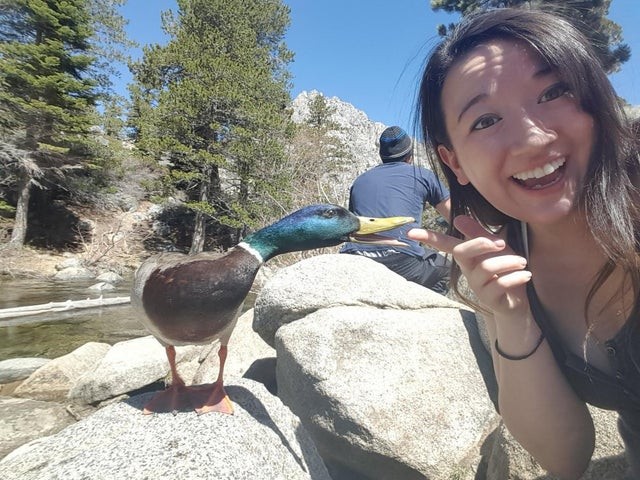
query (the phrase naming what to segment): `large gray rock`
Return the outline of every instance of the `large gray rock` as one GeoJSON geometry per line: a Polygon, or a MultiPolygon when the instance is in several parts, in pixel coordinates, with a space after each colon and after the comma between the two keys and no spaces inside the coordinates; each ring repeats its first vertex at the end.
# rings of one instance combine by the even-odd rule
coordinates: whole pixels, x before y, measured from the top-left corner
{"type": "MultiPolygon", "coordinates": [[[[363,478],[373,479],[472,478],[481,459],[480,446],[486,435],[499,421],[488,395],[472,346],[482,349],[472,313],[450,307],[415,311],[386,310],[362,307],[337,307],[318,311],[297,322],[281,327],[276,335],[278,395],[302,421],[310,432],[334,479],[363,478]]],[[[485,351],[482,369],[490,368],[490,361],[485,351]]]]}
{"type": "Polygon", "coordinates": [[[33,357],[27,357],[23,358],[16,358],[0,361],[0,385],[25,379],[31,375],[35,371],[50,361],[50,359],[33,357]]]}
{"type": "Polygon", "coordinates": [[[88,342],[70,353],[50,361],[31,374],[14,392],[14,396],[51,401],[65,401],[72,386],[80,377],[93,369],[98,362],[104,357],[111,347],[108,343],[88,342]]]}
{"type": "Polygon", "coordinates": [[[194,412],[180,412],[176,415],[166,414],[146,416],[141,414],[141,408],[149,399],[151,394],[145,394],[106,407],[84,420],[67,428],[55,435],[37,440],[21,447],[0,461],[0,477],[4,480],[31,480],[72,479],[109,480],[167,479],[194,480],[208,479],[227,480],[252,479],[295,480],[300,479],[331,480],[308,434],[297,418],[259,383],[248,380],[242,380],[226,388],[235,406],[235,415],[209,413],[198,417],[194,412]]]}
{"type": "Polygon", "coordinates": [[[370,259],[356,255],[338,254],[314,256],[282,269],[275,274],[260,292],[255,305],[253,328],[269,345],[274,345],[274,337],[277,330],[283,325],[297,320],[319,309],[343,305],[362,306],[401,310],[415,310],[442,307],[461,308],[460,304],[415,283],[407,281],[384,266],[370,259]]]}
{"type": "MultiPolygon", "coordinates": [[[[596,431],[596,445],[592,460],[587,470],[580,480],[635,480],[625,475],[628,467],[624,454],[624,448],[616,427],[617,417],[615,412],[602,410],[594,407],[590,407],[596,431]]],[[[556,478],[547,473],[524,448],[519,445],[501,422],[495,432],[488,438],[486,448],[490,451],[486,479],[492,479],[547,480],[552,480],[556,478]]]]}
{"type": "MultiPolygon", "coordinates": [[[[34,439],[59,432],[65,427],[75,422],[74,418],[67,413],[64,406],[56,403],[35,400],[6,397],[0,397],[0,459],[18,447],[34,439]]],[[[5,477],[0,475],[4,479],[5,477]]]]}
{"type": "MultiPolygon", "coordinates": [[[[107,353],[95,367],[77,380],[69,391],[69,399],[79,403],[91,404],[133,391],[151,384],[166,377],[169,373],[169,366],[164,347],[153,336],[148,336],[116,343],[111,347],[107,353]]],[[[198,358],[203,346],[185,346],[176,348],[176,359],[178,363],[191,361],[198,358]]]]}
{"type": "MultiPolygon", "coordinates": [[[[497,401],[497,388],[489,353],[490,347],[485,322],[460,305],[428,290],[405,281],[382,266],[363,258],[345,255],[325,255],[305,260],[278,272],[265,286],[258,298],[255,311],[254,328],[268,341],[276,340],[278,394],[307,425],[335,480],[386,478],[414,478],[494,480],[500,479],[547,480],[552,479],[508,433],[490,406],[487,398],[497,401]],[[467,415],[474,417],[468,426],[467,415]]],[[[598,437],[596,451],[584,480],[623,480],[625,465],[615,414],[592,409],[598,437]]]]}
{"type": "Polygon", "coordinates": [[[114,285],[120,283],[125,279],[117,273],[110,271],[106,271],[97,276],[96,280],[110,284],[114,285]]]}
{"type": "Polygon", "coordinates": [[[54,278],[58,280],[68,281],[71,280],[82,280],[91,279],[95,276],[89,269],[82,267],[70,267],[62,269],[55,273],[54,278]]]}

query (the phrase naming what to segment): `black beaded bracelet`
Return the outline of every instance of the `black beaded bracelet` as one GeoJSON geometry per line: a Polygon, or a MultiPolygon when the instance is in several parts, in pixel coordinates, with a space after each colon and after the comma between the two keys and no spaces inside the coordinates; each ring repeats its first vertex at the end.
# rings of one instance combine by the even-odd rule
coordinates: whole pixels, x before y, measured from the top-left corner
{"type": "Polygon", "coordinates": [[[513,361],[522,360],[528,358],[534,354],[538,349],[542,343],[545,338],[544,332],[543,334],[542,332],[537,342],[532,351],[524,355],[518,356],[511,355],[507,354],[500,349],[497,339],[495,340],[494,344],[496,352],[502,357],[509,360],[515,360],[513,361]]]}

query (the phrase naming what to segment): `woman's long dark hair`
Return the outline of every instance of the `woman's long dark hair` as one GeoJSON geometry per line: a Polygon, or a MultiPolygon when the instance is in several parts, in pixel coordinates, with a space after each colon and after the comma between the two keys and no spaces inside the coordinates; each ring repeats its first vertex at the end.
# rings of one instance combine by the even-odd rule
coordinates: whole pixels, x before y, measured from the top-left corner
{"type": "MultiPolygon", "coordinates": [[[[495,208],[470,184],[460,185],[451,169],[438,158],[437,147],[441,145],[453,149],[446,129],[442,103],[442,90],[447,75],[452,66],[477,45],[493,39],[508,39],[523,42],[532,47],[569,87],[585,112],[593,117],[595,124],[594,146],[579,203],[584,212],[591,232],[604,251],[609,260],[599,273],[587,298],[585,312],[593,296],[617,266],[622,268],[631,282],[636,301],[634,312],[637,318],[640,283],[639,241],[640,217],[638,140],[638,129],[632,126],[599,61],[586,38],[567,20],[557,14],[528,9],[501,8],[482,12],[466,18],[433,50],[423,73],[418,96],[418,117],[427,148],[431,148],[433,169],[442,171],[451,191],[452,217],[462,214],[472,215],[484,225],[493,229],[506,228],[515,232],[518,221],[495,208]]],[[[454,264],[451,279],[458,294],[459,268],[454,264]]],[[[462,237],[450,221],[450,235],[462,237]]]]}

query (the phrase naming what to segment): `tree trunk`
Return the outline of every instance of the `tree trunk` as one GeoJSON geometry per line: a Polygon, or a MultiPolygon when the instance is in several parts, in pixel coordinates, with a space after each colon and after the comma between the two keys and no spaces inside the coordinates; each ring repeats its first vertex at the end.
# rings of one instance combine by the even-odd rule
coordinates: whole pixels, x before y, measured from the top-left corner
{"type": "MultiPolygon", "coordinates": [[[[206,223],[205,222],[206,218],[202,211],[198,210],[195,215],[193,235],[189,255],[193,255],[202,252],[204,248],[206,223]]],[[[203,178],[200,187],[199,201],[203,203],[209,201],[209,195],[211,183],[211,166],[205,166],[203,173],[203,178]]]]}
{"type": "Polygon", "coordinates": [[[203,213],[197,210],[195,217],[192,241],[189,252],[189,255],[193,255],[202,252],[204,247],[205,235],[205,217],[203,213]]]}
{"type": "Polygon", "coordinates": [[[29,207],[29,203],[31,190],[31,178],[23,171],[18,185],[19,191],[19,195],[16,207],[16,212],[12,234],[9,243],[9,247],[21,249],[24,245],[27,231],[27,223],[29,207]]]}

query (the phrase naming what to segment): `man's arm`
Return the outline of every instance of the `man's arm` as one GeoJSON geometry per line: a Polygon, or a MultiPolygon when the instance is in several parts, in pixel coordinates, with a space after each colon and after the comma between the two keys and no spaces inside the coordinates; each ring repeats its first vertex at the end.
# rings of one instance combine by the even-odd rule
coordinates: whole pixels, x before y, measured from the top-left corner
{"type": "Polygon", "coordinates": [[[434,208],[443,216],[445,220],[449,223],[451,222],[451,205],[450,198],[446,198],[448,199],[442,201],[435,206],[434,208]]]}

